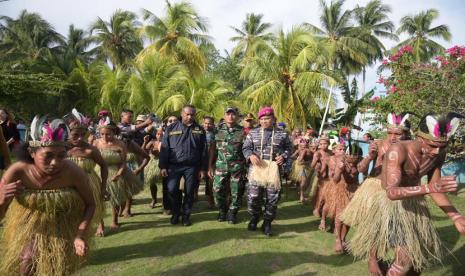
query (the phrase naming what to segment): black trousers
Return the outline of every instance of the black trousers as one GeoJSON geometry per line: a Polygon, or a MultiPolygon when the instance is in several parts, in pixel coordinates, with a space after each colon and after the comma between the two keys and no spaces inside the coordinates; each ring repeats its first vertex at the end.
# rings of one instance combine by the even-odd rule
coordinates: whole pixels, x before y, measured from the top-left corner
{"type": "Polygon", "coordinates": [[[171,165],[168,170],[167,185],[169,197],[173,215],[181,215],[181,207],[182,209],[182,214],[186,216],[190,215],[194,200],[194,191],[198,188],[199,182],[198,175],[200,168],[197,166],[171,165]],[[179,184],[182,177],[184,177],[185,181],[184,192],[184,196],[182,199],[182,193],[179,188],[179,184]]]}

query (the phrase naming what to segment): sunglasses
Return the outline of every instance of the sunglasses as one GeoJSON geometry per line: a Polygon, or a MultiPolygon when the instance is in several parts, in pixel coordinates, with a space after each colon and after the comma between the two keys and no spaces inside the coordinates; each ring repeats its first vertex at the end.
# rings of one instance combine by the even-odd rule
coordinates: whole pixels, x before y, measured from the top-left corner
{"type": "Polygon", "coordinates": [[[168,123],[172,123],[176,122],[176,120],[168,120],[168,123]]]}

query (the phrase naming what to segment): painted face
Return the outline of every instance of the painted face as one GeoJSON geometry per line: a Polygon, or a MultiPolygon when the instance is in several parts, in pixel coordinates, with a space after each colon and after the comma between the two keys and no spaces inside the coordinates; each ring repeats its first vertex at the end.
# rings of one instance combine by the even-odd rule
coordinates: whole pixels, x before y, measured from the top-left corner
{"type": "Polygon", "coordinates": [[[181,113],[182,123],[188,125],[189,125],[193,124],[195,117],[196,113],[195,109],[187,107],[186,108],[185,107],[181,113]]]}
{"type": "Polygon", "coordinates": [[[264,128],[269,128],[273,125],[274,121],[274,117],[270,115],[267,115],[263,116],[259,119],[261,127],[264,128]]]}
{"type": "Polygon", "coordinates": [[[112,129],[106,128],[100,128],[100,135],[102,139],[106,142],[108,142],[113,141],[114,137],[114,131],[112,129]]]}
{"type": "Polygon", "coordinates": [[[87,132],[86,130],[81,128],[77,128],[70,131],[69,140],[68,138],[69,143],[73,146],[77,146],[81,145],[84,140],[85,142],[85,139],[87,132]]]}
{"type": "Polygon", "coordinates": [[[224,114],[224,122],[228,124],[234,124],[236,122],[237,118],[237,117],[236,113],[232,112],[228,112],[224,114]]]}
{"type": "Polygon", "coordinates": [[[400,129],[396,128],[388,128],[387,132],[388,136],[388,139],[391,144],[395,143],[401,140],[403,140],[404,134],[403,136],[404,132],[400,129]]]}
{"type": "Polygon", "coordinates": [[[440,154],[444,153],[444,152],[447,148],[448,143],[444,141],[433,141],[421,138],[422,142],[422,152],[431,157],[436,157],[440,154]]]}
{"type": "Polygon", "coordinates": [[[319,149],[323,150],[327,150],[329,145],[328,141],[326,140],[320,140],[319,145],[319,149]]]}
{"type": "Polygon", "coordinates": [[[66,151],[64,146],[54,146],[50,147],[42,147],[31,153],[31,157],[34,159],[34,164],[38,169],[46,174],[51,175],[58,173],[62,169],[63,165],[63,160],[67,157],[66,151]]]}

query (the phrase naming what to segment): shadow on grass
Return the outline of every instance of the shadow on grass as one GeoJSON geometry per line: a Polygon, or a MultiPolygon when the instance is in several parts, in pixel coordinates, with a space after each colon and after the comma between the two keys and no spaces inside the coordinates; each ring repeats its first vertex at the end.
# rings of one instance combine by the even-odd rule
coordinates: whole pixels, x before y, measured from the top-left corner
{"type": "MultiPolygon", "coordinates": [[[[169,270],[162,272],[162,275],[208,275],[212,274],[229,275],[244,275],[244,269],[250,275],[263,275],[288,270],[303,264],[323,264],[338,267],[348,265],[353,263],[353,259],[349,256],[338,256],[334,255],[328,256],[322,255],[309,251],[289,252],[284,253],[274,252],[264,252],[251,254],[247,254],[222,258],[216,260],[200,262],[183,266],[179,268],[169,270]]],[[[317,275],[317,271],[303,271],[298,275],[317,275]]]]}

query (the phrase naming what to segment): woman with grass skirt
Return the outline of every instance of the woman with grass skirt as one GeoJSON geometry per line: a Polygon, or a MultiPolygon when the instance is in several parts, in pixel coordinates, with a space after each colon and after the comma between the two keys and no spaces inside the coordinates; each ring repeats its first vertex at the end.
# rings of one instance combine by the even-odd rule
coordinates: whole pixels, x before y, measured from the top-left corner
{"type": "Polygon", "coordinates": [[[152,199],[151,203],[149,205],[150,208],[154,209],[157,202],[157,182],[162,181],[160,170],[158,166],[159,161],[159,157],[161,142],[161,138],[163,134],[163,130],[161,128],[157,130],[155,139],[150,141],[150,136],[148,135],[144,137],[144,143],[142,148],[152,155],[150,159],[149,163],[145,169],[145,183],[149,185],[152,199]]]}
{"type": "Polygon", "coordinates": [[[293,163],[292,170],[290,176],[291,180],[299,185],[299,192],[300,202],[304,203],[306,199],[304,194],[309,182],[312,172],[310,165],[312,156],[308,146],[309,140],[306,139],[301,137],[298,148],[291,157],[296,160],[293,163]]]}
{"type": "Polygon", "coordinates": [[[89,180],[90,187],[93,193],[96,209],[93,220],[94,221],[93,225],[98,224],[96,236],[104,237],[104,224],[103,219],[105,207],[104,204],[104,198],[108,198],[106,186],[108,175],[108,168],[99,151],[96,147],[90,145],[85,141],[88,134],[88,127],[91,120],[84,116],[75,109],[73,109],[71,113],[67,116],[70,133],[68,140],[69,147],[68,150],[68,159],[74,162],[87,173],[89,180]],[[99,165],[101,178],[97,175],[95,170],[96,163],[99,165]]]}
{"type": "Polygon", "coordinates": [[[67,134],[67,128],[64,121],[57,119],[49,122],[46,117],[39,118],[37,115],[32,122],[30,132],[32,140],[24,145],[22,155],[18,157],[18,161],[7,170],[0,181],[0,219],[4,219],[4,227],[2,240],[0,246],[2,253],[0,260],[0,275],[69,275],[77,270],[85,261],[85,256],[88,251],[89,240],[92,235],[89,229],[95,209],[95,204],[86,174],[77,165],[66,159],[67,155],[65,145],[67,134]]]}
{"type": "Polygon", "coordinates": [[[120,210],[120,216],[128,217],[132,216],[131,210],[132,202],[133,201],[132,197],[138,194],[143,191],[144,187],[144,183],[142,173],[149,162],[150,156],[137,144],[133,141],[129,139],[123,138],[123,141],[126,145],[128,153],[127,155],[128,157],[127,164],[128,170],[124,171],[124,176],[127,180],[129,191],[131,195],[126,201],[124,206],[124,210],[120,210]],[[138,160],[142,160],[139,163],[138,160]]]}
{"type": "Polygon", "coordinates": [[[343,211],[349,203],[353,195],[359,186],[357,165],[360,160],[361,154],[361,149],[357,145],[351,144],[348,146],[346,154],[344,154],[344,147],[341,145],[337,145],[333,151],[334,153],[330,166],[330,176],[332,181],[331,190],[326,194],[325,203],[325,209],[327,209],[327,216],[334,220],[335,248],[336,253],[342,254],[345,250],[345,239],[350,227],[342,222],[340,216],[343,211]]]}
{"type": "Polygon", "coordinates": [[[321,136],[319,139],[318,151],[314,155],[311,165],[311,168],[315,171],[316,175],[316,183],[313,184],[311,196],[312,198],[312,203],[314,208],[313,213],[315,216],[320,217],[322,214],[322,209],[324,202],[324,188],[326,184],[329,180],[328,175],[328,164],[329,158],[332,153],[328,148],[329,144],[329,138],[326,136],[321,136]]]}
{"type": "Polygon", "coordinates": [[[94,141],[94,146],[98,148],[104,160],[108,167],[108,175],[107,190],[109,194],[109,199],[112,209],[112,224],[110,225],[110,229],[116,229],[119,227],[118,220],[118,208],[124,205],[131,196],[127,175],[126,157],[127,153],[126,145],[121,141],[116,138],[116,136],[119,132],[117,126],[107,117],[99,121],[99,130],[100,138],[94,141]]]}

